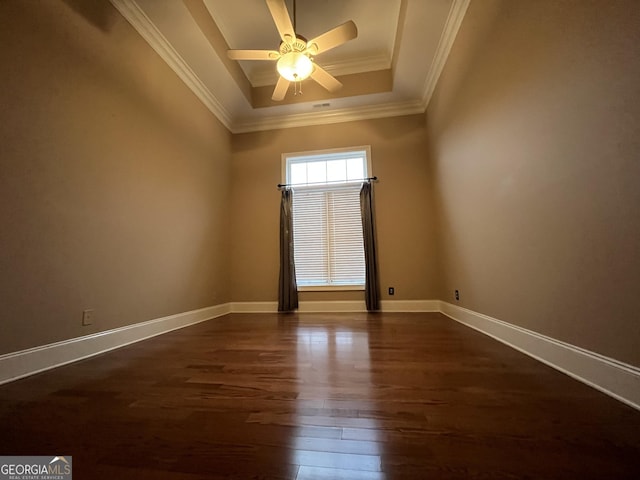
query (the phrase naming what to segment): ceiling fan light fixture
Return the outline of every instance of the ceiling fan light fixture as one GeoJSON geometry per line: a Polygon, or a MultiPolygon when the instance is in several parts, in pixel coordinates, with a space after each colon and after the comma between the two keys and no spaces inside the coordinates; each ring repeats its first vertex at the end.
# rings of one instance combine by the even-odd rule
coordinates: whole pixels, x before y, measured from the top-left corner
{"type": "Polygon", "coordinates": [[[304,53],[296,51],[291,51],[281,56],[277,63],[277,70],[280,75],[287,80],[294,82],[297,81],[301,81],[309,77],[313,70],[313,64],[310,58],[304,53]]]}
{"type": "Polygon", "coordinates": [[[281,40],[278,50],[228,50],[228,57],[234,60],[277,60],[276,69],[280,76],[273,91],[272,100],[277,101],[283,100],[287,92],[290,83],[294,83],[294,96],[302,93],[301,82],[309,77],[332,94],[342,87],[342,83],[313,61],[316,56],[357,38],[357,28],[354,22],[350,20],[309,40],[296,32],[296,2],[293,0],[294,14],[292,23],[286,4],[286,0],[265,0],[272,17],[281,40]]]}

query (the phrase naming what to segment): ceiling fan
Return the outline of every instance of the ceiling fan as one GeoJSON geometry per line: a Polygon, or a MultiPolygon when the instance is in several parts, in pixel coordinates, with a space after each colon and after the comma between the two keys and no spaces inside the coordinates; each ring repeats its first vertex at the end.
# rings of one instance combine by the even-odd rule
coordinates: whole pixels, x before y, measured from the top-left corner
{"type": "Polygon", "coordinates": [[[348,21],[310,40],[306,39],[295,32],[295,0],[293,5],[294,13],[294,23],[292,23],[284,0],[266,0],[267,6],[272,16],[281,39],[278,50],[228,50],[228,57],[234,60],[258,60],[277,61],[277,70],[280,75],[271,98],[275,101],[283,101],[291,81],[295,84],[309,77],[329,91],[334,92],[342,87],[342,83],[313,61],[314,57],[343,44],[357,37],[357,27],[353,21],[348,21]]]}

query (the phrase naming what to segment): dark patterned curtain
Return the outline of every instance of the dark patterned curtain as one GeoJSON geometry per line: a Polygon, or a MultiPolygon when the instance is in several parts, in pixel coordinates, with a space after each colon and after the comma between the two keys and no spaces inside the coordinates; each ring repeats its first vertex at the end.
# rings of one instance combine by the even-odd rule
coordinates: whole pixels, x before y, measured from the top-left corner
{"type": "Polygon", "coordinates": [[[298,308],[298,296],[294,261],[293,238],[292,199],[293,191],[285,188],[282,191],[280,211],[280,268],[279,279],[278,312],[288,312],[293,311],[298,308]]]}
{"type": "Polygon", "coordinates": [[[379,300],[380,299],[377,266],[377,257],[375,233],[374,215],[372,193],[372,186],[370,182],[365,182],[362,186],[360,193],[360,202],[362,218],[364,248],[366,272],[365,291],[365,297],[366,307],[368,311],[377,311],[380,309],[379,300]]]}

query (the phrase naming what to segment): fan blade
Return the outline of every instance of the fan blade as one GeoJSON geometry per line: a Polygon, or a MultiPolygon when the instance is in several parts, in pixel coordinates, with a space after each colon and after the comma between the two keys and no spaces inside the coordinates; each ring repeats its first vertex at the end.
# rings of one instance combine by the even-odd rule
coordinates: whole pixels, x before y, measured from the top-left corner
{"type": "Polygon", "coordinates": [[[358,33],[356,25],[353,21],[348,21],[312,39],[307,42],[308,47],[307,48],[312,55],[317,55],[343,44],[350,40],[355,39],[358,33]]]}
{"type": "Polygon", "coordinates": [[[286,5],[284,0],[266,0],[267,6],[269,9],[279,34],[281,38],[285,43],[290,44],[295,40],[296,36],[286,5]]]}
{"type": "Polygon", "coordinates": [[[276,51],[266,50],[228,50],[227,54],[230,59],[237,60],[276,60],[280,57],[280,53],[276,51]]]}
{"type": "Polygon", "coordinates": [[[282,101],[286,95],[290,82],[286,79],[284,77],[280,76],[276,85],[274,91],[272,95],[272,100],[277,101],[282,101]]]}
{"type": "Polygon", "coordinates": [[[314,80],[319,84],[330,92],[334,92],[340,89],[344,85],[334,77],[325,70],[318,65],[314,65],[314,69],[310,76],[314,80]]]}

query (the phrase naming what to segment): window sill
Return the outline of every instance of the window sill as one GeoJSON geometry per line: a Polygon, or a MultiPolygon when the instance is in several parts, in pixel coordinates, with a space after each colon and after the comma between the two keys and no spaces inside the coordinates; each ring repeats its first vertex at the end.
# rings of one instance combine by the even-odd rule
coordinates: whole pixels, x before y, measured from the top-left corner
{"type": "Polygon", "coordinates": [[[311,291],[365,291],[365,285],[318,285],[316,286],[300,286],[296,289],[300,292],[311,291]]]}

